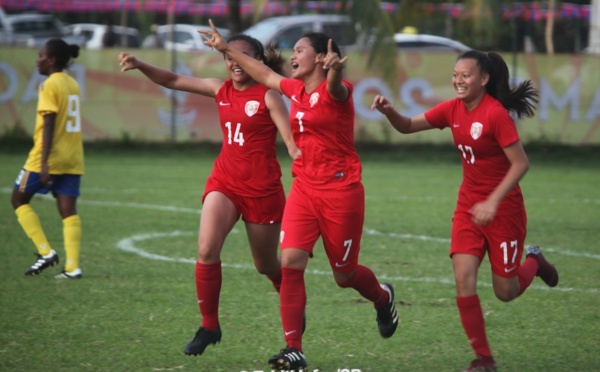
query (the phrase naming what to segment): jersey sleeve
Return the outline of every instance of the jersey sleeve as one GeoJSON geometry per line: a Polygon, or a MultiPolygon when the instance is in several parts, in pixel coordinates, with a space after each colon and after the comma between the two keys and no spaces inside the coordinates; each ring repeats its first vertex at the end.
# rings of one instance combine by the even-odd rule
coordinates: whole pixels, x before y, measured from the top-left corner
{"type": "Polygon", "coordinates": [[[504,148],[516,142],[520,139],[518,133],[516,126],[512,118],[504,108],[500,108],[493,111],[491,116],[494,126],[494,130],[495,136],[500,146],[504,148]]]}
{"type": "Polygon", "coordinates": [[[452,113],[454,109],[455,100],[449,100],[441,103],[435,106],[429,110],[424,113],[425,118],[429,124],[436,128],[441,129],[448,127],[452,124],[451,121],[452,113]]]}
{"type": "Polygon", "coordinates": [[[295,89],[298,83],[302,84],[302,82],[298,80],[290,78],[285,78],[280,81],[280,88],[282,92],[285,96],[290,97],[294,94],[295,89]]]}
{"type": "Polygon", "coordinates": [[[53,81],[48,79],[43,83],[41,84],[38,92],[39,96],[37,111],[39,113],[57,113],[59,109],[56,94],[56,88],[53,81]]]}

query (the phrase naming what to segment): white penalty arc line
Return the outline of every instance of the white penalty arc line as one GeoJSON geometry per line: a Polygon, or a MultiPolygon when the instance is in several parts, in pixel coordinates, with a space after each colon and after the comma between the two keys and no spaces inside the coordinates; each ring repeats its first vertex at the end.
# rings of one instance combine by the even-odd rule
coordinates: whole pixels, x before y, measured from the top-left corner
{"type": "MultiPolygon", "coordinates": [[[[117,202],[90,200],[79,198],[78,203],[103,207],[133,208],[155,210],[178,213],[186,213],[200,215],[201,209],[188,208],[171,206],[138,203],[126,202],[117,202]]],[[[364,234],[374,236],[383,236],[393,238],[428,241],[449,244],[451,239],[433,237],[425,235],[409,234],[386,233],[365,227],[364,234]]],[[[544,246],[544,251],[551,253],[574,257],[580,257],[600,260],[600,255],[586,252],[580,252],[558,248],[544,246]]],[[[52,200],[54,198],[50,195],[36,195],[44,199],[52,200]]],[[[0,192],[9,193],[13,190],[9,188],[2,188],[0,192]]],[[[238,232],[235,228],[232,232],[236,233],[238,232]]]]}
{"type": "MultiPolygon", "coordinates": [[[[137,234],[130,237],[119,240],[116,245],[119,250],[139,255],[144,258],[153,260],[173,262],[195,264],[196,258],[183,258],[171,257],[147,252],[143,249],[137,247],[136,243],[142,242],[153,239],[178,237],[192,235],[192,232],[174,231],[173,232],[161,233],[157,232],[144,234],[137,234]]],[[[378,275],[378,279],[392,281],[397,281],[423,283],[430,283],[450,285],[454,285],[454,281],[450,279],[423,277],[416,278],[410,277],[398,276],[378,275]]],[[[564,292],[571,292],[600,293],[600,289],[595,288],[583,289],[563,287],[551,288],[544,286],[533,285],[528,288],[539,290],[548,290],[564,292]]],[[[222,267],[227,268],[253,270],[255,266],[247,264],[238,264],[222,263],[222,267]]],[[[332,272],[312,269],[306,270],[306,272],[313,275],[330,276],[332,272]]],[[[480,281],[477,285],[485,287],[493,287],[490,283],[480,281]]]]}
{"type": "MultiPolygon", "coordinates": [[[[78,203],[103,207],[113,207],[128,208],[147,209],[178,213],[187,213],[201,215],[201,209],[188,208],[140,203],[131,203],[90,200],[79,198],[78,203]]],[[[387,233],[364,227],[364,234],[374,236],[383,236],[393,238],[428,241],[449,244],[451,239],[433,237],[425,235],[409,234],[387,233]]],[[[600,255],[586,252],[580,252],[559,248],[547,247],[545,246],[543,251],[551,253],[573,257],[582,258],[586,258],[600,260],[600,255]]],[[[436,282],[446,284],[447,280],[424,278],[419,279],[404,277],[397,277],[397,280],[407,281],[430,282],[436,282]]],[[[154,255],[143,251],[146,255],[153,256],[148,258],[169,261],[186,262],[190,259],[175,259],[158,255],[154,255]]],[[[597,294],[600,290],[596,289],[581,290],[570,288],[561,288],[562,291],[584,291],[597,294]]],[[[224,265],[224,267],[247,268],[253,268],[249,265],[242,264],[238,265],[224,265]]],[[[0,188],[0,192],[7,193],[12,193],[12,188],[0,188]]],[[[49,195],[37,195],[45,199],[54,199],[49,195]]],[[[395,277],[388,277],[382,276],[381,278],[394,281],[395,277]]],[[[126,238],[117,243],[118,246],[122,242],[132,238],[126,238]]],[[[548,290],[549,288],[541,286],[537,289],[548,290]]],[[[234,228],[231,233],[238,233],[239,231],[234,228]]],[[[165,236],[161,232],[156,238],[165,236]]],[[[174,236],[185,233],[180,232],[176,232],[174,236]]],[[[483,286],[490,285],[485,283],[479,283],[483,286]]],[[[315,274],[321,275],[321,272],[312,272],[315,274]]],[[[331,275],[327,271],[322,274],[331,275]]],[[[137,252],[132,252],[138,254],[145,256],[137,252]]],[[[196,259],[191,259],[193,263],[196,259]]],[[[135,247],[132,243],[131,247],[135,247]]],[[[147,240],[143,238],[140,240],[147,240]]]]}
{"type": "MultiPolygon", "coordinates": [[[[201,209],[188,208],[171,206],[126,202],[117,202],[90,200],[80,198],[77,203],[102,207],[107,207],[130,208],[156,210],[161,211],[179,213],[186,213],[200,215],[201,209]]],[[[427,241],[441,243],[450,244],[450,238],[441,238],[425,235],[411,234],[387,233],[381,232],[370,228],[364,227],[364,235],[381,236],[392,238],[427,241]]],[[[579,257],[600,260],[600,255],[591,253],[574,251],[561,248],[543,246],[545,252],[573,257],[579,257]]],[[[37,197],[50,200],[54,198],[50,195],[37,195],[37,197]]],[[[12,192],[11,188],[1,188],[0,191],[6,193],[12,192]]],[[[235,229],[231,232],[235,233],[240,232],[235,229]]]]}

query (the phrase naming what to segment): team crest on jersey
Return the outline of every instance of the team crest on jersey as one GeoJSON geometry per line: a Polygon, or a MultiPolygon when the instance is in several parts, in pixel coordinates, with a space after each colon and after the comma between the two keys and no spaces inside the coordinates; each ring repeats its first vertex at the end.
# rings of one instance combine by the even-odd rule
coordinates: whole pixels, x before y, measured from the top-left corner
{"type": "Polygon", "coordinates": [[[259,102],[254,100],[252,100],[247,102],[246,101],[245,109],[245,113],[250,117],[257,113],[259,106],[259,102]]]}
{"type": "Polygon", "coordinates": [[[474,122],[476,123],[472,123],[470,131],[470,133],[473,139],[477,140],[481,135],[482,134],[483,124],[482,124],[478,122],[474,122]]]}
{"type": "Polygon", "coordinates": [[[313,106],[318,102],[320,95],[319,97],[319,93],[314,92],[310,97],[310,98],[309,102],[311,107],[315,107],[313,106]]]}

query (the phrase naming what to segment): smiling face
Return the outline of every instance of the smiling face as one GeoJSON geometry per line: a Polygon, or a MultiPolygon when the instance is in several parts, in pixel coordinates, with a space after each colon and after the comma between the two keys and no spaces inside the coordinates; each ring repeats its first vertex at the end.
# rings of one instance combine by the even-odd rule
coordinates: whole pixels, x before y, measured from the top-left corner
{"type": "Polygon", "coordinates": [[[457,98],[461,99],[467,106],[470,109],[474,108],[482,98],[485,92],[485,86],[489,79],[489,74],[485,73],[482,73],[475,59],[468,58],[464,58],[457,61],[454,68],[452,81],[456,94],[457,98]]]}
{"type": "Polygon", "coordinates": [[[309,76],[315,69],[317,58],[317,54],[314,49],[308,38],[304,37],[297,41],[294,47],[292,56],[291,57],[291,64],[292,70],[291,77],[297,79],[303,80],[303,78],[309,76]]]}
{"type": "MultiPolygon", "coordinates": [[[[243,85],[252,81],[253,82],[252,78],[232,59],[228,56],[225,56],[226,66],[229,76],[235,84],[243,85]]],[[[256,59],[260,59],[259,56],[255,56],[255,52],[251,46],[246,42],[242,40],[235,40],[230,42],[231,46],[256,59]]]]}

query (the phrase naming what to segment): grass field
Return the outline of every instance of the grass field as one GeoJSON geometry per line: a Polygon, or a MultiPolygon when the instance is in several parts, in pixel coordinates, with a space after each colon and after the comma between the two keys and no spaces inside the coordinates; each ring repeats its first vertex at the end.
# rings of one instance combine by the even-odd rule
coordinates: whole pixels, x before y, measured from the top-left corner
{"type": "MultiPolygon", "coordinates": [[[[0,145],[0,273],[0,371],[267,371],[266,359],[284,346],[278,310],[278,298],[270,283],[253,270],[242,223],[229,237],[223,252],[224,276],[220,312],[223,340],[199,357],[183,356],[182,349],[195,333],[200,321],[195,295],[194,266],[201,194],[216,153],[214,148],[202,145],[154,150],[150,147],[94,147],[87,150],[87,169],[78,206],[83,225],[82,261],[83,281],[56,281],[53,276],[61,267],[49,268],[40,277],[26,278],[23,273],[34,261],[34,248],[18,224],[9,202],[12,184],[25,159],[29,147],[9,146],[0,145]]],[[[310,371],[458,371],[466,367],[473,356],[461,326],[455,304],[451,263],[447,257],[451,217],[461,176],[458,154],[448,147],[406,146],[394,149],[361,150],[367,209],[361,260],[383,280],[394,284],[402,323],[393,338],[384,341],[378,334],[373,307],[353,291],[335,286],[320,241],[306,274],[308,301],[304,347],[310,371]]],[[[480,270],[479,294],[486,317],[488,335],[500,371],[599,371],[600,365],[600,150],[594,149],[544,148],[535,146],[527,150],[533,165],[522,184],[529,216],[528,244],[541,244],[548,259],[560,269],[560,286],[550,290],[537,278],[522,298],[503,304],[492,293],[487,259],[480,270]]],[[[63,258],[62,227],[53,199],[38,196],[32,202],[55,249],[63,258]]],[[[289,161],[281,156],[285,182],[289,186],[289,161]]]]}

